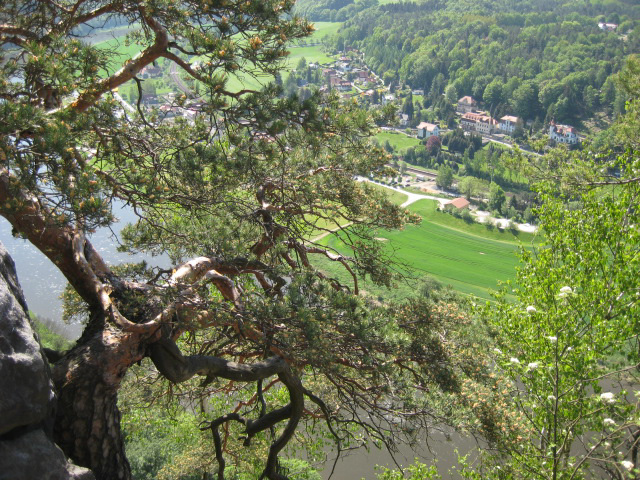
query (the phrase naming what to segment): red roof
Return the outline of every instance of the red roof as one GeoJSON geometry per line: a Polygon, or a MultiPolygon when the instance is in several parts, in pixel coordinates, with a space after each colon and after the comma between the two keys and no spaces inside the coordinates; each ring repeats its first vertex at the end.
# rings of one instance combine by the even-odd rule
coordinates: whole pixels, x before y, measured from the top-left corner
{"type": "Polygon", "coordinates": [[[437,125],[426,122],[421,122],[417,127],[417,129],[425,129],[430,132],[433,132],[437,126],[437,125]]]}
{"type": "Polygon", "coordinates": [[[483,113],[471,112],[465,113],[462,117],[462,119],[471,122],[478,122],[489,123],[493,124],[498,123],[491,117],[483,113]]]}
{"type": "Polygon", "coordinates": [[[467,208],[470,204],[470,202],[464,198],[460,197],[448,202],[449,205],[452,205],[458,209],[467,208]]]}
{"type": "Polygon", "coordinates": [[[476,101],[470,96],[464,96],[458,100],[458,104],[472,105],[476,104],[476,101]]]}

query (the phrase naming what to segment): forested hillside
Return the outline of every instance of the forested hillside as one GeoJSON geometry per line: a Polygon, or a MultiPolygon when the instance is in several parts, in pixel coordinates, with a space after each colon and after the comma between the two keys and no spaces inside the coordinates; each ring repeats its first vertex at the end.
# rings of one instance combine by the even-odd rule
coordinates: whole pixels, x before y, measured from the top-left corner
{"type": "Polygon", "coordinates": [[[334,21],[342,22],[350,18],[357,13],[367,8],[377,6],[379,0],[360,0],[356,2],[352,0],[297,0],[295,7],[295,13],[308,18],[314,21],[334,21]]]}
{"type": "Polygon", "coordinates": [[[604,2],[586,1],[564,2],[532,0],[517,2],[497,0],[476,0],[454,1],[429,0],[422,2],[391,3],[368,8],[348,19],[336,40],[336,47],[355,47],[365,53],[366,63],[389,84],[405,84],[425,91],[425,106],[433,104],[448,87],[452,88],[451,96],[471,95],[498,115],[509,111],[523,118],[569,122],[591,118],[597,111],[609,117],[622,111],[625,100],[623,93],[616,93],[612,75],[619,71],[627,55],[640,50],[640,7],[635,2],[617,1],[604,2]]]}

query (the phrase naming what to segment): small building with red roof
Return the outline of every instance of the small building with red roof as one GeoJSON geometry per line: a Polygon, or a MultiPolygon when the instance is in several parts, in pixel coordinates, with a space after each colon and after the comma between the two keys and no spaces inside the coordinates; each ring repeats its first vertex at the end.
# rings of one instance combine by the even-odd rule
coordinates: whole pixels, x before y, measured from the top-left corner
{"type": "Polygon", "coordinates": [[[447,209],[452,209],[461,210],[469,208],[470,204],[470,202],[466,199],[462,197],[458,197],[444,204],[444,208],[447,209]]]}

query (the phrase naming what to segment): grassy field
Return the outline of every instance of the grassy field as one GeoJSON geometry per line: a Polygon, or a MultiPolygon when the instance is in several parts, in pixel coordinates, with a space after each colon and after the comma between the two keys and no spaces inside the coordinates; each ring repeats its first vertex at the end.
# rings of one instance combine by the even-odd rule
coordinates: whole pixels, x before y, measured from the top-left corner
{"type": "Polygon", "coordinates": [[[421,141],[417,138],[408,136],[403,133],[398,133],[390,131],[381,131],[374,137],[379,141],[380,145],[384,145],[385,141],[389,141],[390,145],[394,148],[395,153],[400,153],[410,147],[419,145],[421,141]]]}
{"type": "Polygon", "coordinates": [[[332,62],[335,59],[325,54],[323,45],[311,46],[291,47],[289,56],[287,58],[287,64],[289,69],[294,69],[301,58],[305,58],[308,63],[318,63],[323,64],[332,62]]]}
{"type": "Polygon", "coordinates": [[[314,41],[321,41],[326,35],[330,36],[336,33],[342,25],[342,22],[315,22],[314,24],[315,30],[310,39],[314,41]]]}
{"type": "Polygon", "coordinates": [[[495,228],[488,229],[486,225],[477,223],[468,224],[463,220],[456,218],[451,215],[442,213],[436,209],[436,205],[435,201],[423,200],[410,205],[410,210],[418,214],[425,220],[449,228],[459,230],[466,234],[480,237],[500,242],[526,245],[531,245],[537,241],[538,237],[533,234],[518,231],[502,230],[495,228]]]}
{"type": "MultiPolygon", "coordinates": [[[[289,55],[287,59],[288,70],[296,67],[301,58],[305,58],[308,63],[313,63],[326,64],[334,61],[334,58],[326,54],[322,45],[314,45],[310,46],[306,44],[321,42],[325,36],[330,36],[336,33],[341,26],[343,22],[314,22],[315,30],[311,37],[301,41],[300,47],[295,44],[291,46],[289,55]]],[[[288,74],[289,73],[283,73],[283,81],[288,74]]]]}
{"type": "MultiPolygon", "coordinates": [[[[489,231],[484,226],[476,224],[468,224],[447,214],[436,211],[436,201],[422,200],[411,205],[409,209],[423,218],[422,224],[415,226],[411,225],[400,231],[382,231],[376,234],[377,238],[384,242],[393,253],[398,262],[410,265],[417,280],[400,282],[395,290],[376,287],[369,282],[361,284],[362,289],[373,295],[389,299],[400,299],[415,294],[419,285],[419,277],[428,275],[464,294],[475,296],[484,299],[490,299],[490,291],[496,289],[499,281],[505,281],[514,277],[518,261],[516,255],[520,245],[530,246],[534,239],[533,235],[521,233],[517,236],[509,231],[501,232],[497,230],[489,231]]],[[[323,262],[322,268],[345,281],[350,280],[338,267],[330,262],[323,262]]],[[[334,237],[328,237],[323,240],[329,246],[340,249],[343,245],[334,237]]]]}

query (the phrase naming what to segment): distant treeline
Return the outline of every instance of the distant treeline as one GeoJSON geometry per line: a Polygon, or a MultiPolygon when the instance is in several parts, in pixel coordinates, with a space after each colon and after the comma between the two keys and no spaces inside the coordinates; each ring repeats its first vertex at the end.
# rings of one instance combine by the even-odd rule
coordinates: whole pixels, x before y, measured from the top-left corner
{"type": "Polygon", "coordinates": [[[378,5],[378,0],[360,0],[356,2],[352,0],[297,0],[294,10],[295,13],[314,21],[320,21],[343,22],[352,17],[361,11],[378,5]]]}

